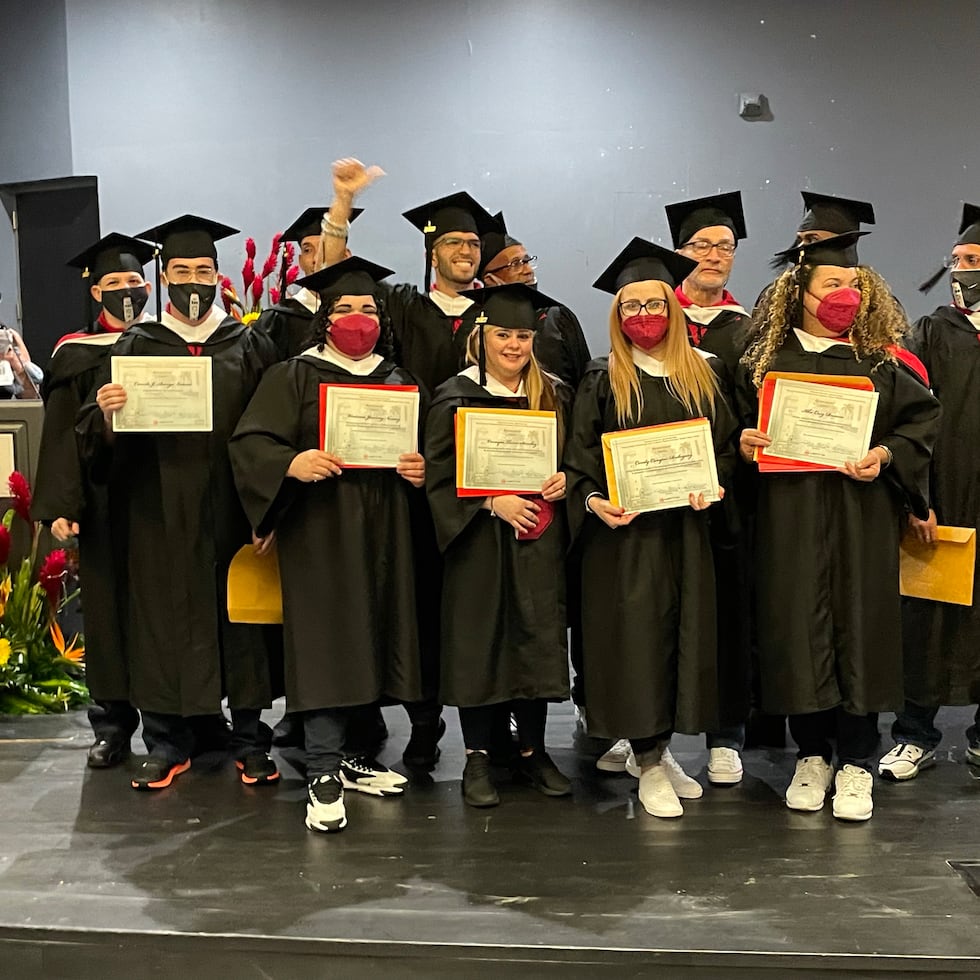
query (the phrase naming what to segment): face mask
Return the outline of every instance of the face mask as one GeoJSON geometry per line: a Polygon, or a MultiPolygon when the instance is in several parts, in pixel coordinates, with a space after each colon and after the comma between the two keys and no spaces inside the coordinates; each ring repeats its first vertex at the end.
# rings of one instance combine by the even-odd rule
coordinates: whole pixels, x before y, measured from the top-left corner
{"type": "Polygon", "coordinates": [[[148,295],[144,286],[138,286],[102,291],[102,306],[113,317],[126,323],[131,323],[139,317],[148,300],[148,295]]]}
{"type": "Polygon", "coordinates": [[[861,294],[859,290],[851,288],[838,288],[829,293],[820,300],[815,315],[817,319],[824,328],[834,334],[840,335],[846,332],[853,323],[861,303],[861,294]]]}
{"type": "Polygon", "coordinates": [[[968,271],[951,271],[951,289],[955,305],[960,308],[973,311],[980,309],[980,270],[972,270],[968,271]]]}
{"type": "Polygon", "coordinates": [[[342,353],[349,357],[360,358],[372,351],[380,336],[380,326],[372,317],[358,313],[342,315],[330,323],[329,335],[334,345],[342,353]]]}
{"type": "Polygon", "coordinates": [[[648,351],[654,348],[663,341],[667,334],[669,326],[669,316],[662,314],[653,315],[647,314],[639,314],[626,318],[622,323],[622,333],[643,350],[648,351]]]}
{"type": "Polygon", "coordinates": [[[168,295],[175,308],[185,317],[192,321],[197,321],[205,317],[214,302],[217,286],[194,283],[179,284],[173,283],[168,285],[168,295]]]}

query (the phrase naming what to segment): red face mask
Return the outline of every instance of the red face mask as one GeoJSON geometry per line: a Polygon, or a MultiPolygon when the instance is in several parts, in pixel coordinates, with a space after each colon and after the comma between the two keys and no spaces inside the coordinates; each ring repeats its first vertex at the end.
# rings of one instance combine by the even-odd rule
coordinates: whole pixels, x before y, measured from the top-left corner
{"type": "Polygon", "coordinates": [[[847,287],[833,290],[821,299],[815,313],[816,318],[824,328],[834,334],[840,335],[848,331],[853,323],[861,303],[862,296],[859,290],[847,287]]]}
{"type": "Polygon", "coordinates": [[[669,317],[663,314],[652,315],[648,314],[637,314],[622,321],[622,333],[643,350],[648,351],[654,348],[663,341],[667,334],[669,326],[669,317]]]}
{"type": "Polygon", "coordinates": [[[380,325],[371,317],[358,312],[341,316],[331,322],[329,329],[329,335],[333,343],[340,352],[352,358],[361,358],[372,351],[380,336],[380,325]]]}

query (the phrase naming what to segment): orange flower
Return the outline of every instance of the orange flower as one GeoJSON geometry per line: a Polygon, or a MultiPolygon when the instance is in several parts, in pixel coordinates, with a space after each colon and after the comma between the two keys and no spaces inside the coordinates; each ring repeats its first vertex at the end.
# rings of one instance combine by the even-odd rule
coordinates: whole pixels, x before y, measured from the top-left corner
{"type": "Polygon", "coordinates": [[[84,656],[85,651],[83,646],[76,646],[79,640],[79,634],[76,633],[70,644],[66,645],[64,634],[56,620],[52,620],[50,626],[50,631],[53,642],[60,655],[68,659],[75,661],[81,660],[84,656]]]}

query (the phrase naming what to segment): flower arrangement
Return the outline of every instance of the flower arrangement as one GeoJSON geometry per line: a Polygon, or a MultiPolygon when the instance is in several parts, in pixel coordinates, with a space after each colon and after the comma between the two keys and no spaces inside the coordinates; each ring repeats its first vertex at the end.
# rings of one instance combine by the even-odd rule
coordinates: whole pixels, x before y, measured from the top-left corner
{"type": "Polygon", "coordinates": [[[69,594],[68,585],[73,576],[68,553],[62,549],[53,550],[43,561],[35,579],[39,529],[30,516],[31,490],[24,476],[16,471],[11,474],[8,483],[12,504],[0,522],[0,714],[39,714],[67,710],[87,702],[89,695],[84,683],[83,640],[78,634],[67,644],[56,617],[78,594],[77,588],[69,594]],[[31,531],[31,553],[21,561],[19,568],[10,569],[11,529],[15,518],[21,518],[31,531]]]}
{"type": "Polygon", "coordinates": [[[250,323],[257,319],[263,308],[263,300],[267,291],[269,304],[279,303],[284,287],[291,285],[299,275],[299,267],[293,264],[295,257],[295,249],[292,242],[282,243],[282,233],[273,236],[269,254],[259,271],[255,269],[256,245],[253,238],[247,238],[245,247],[246,258],[242,271],[243,290],[240,298],[229,277],[223,277],[221,281],[221,297],[227,313],[246,323],[250,323]],[[275,285],[271,278],[279,263],[280,248],[282,251],[282,263],[279,277],[275,285]]]}

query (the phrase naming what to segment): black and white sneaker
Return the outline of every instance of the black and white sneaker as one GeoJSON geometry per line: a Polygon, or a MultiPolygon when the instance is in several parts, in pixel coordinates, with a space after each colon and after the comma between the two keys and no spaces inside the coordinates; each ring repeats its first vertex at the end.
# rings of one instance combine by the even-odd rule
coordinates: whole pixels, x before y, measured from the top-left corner
{"type": "Polygon", "coordinates": [[[343,788],[377,796],[397,795],[403,793],[403,787],[408,781],[406,777],[399,773],[390,769],[375,759],[365,756],[345,758],[341,763],[340,778],[343,788]]]}
{"type": "Polygon", "coordinates": [[[326,833],[339,832],[347,826],[347,819],[341,782],[337,775],[326,774],[318,777],[308,783],[308,798],[305,825],[312,830],[326,833]]]}

